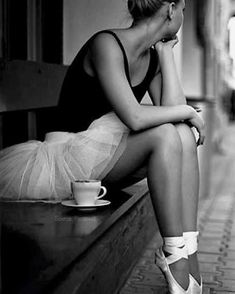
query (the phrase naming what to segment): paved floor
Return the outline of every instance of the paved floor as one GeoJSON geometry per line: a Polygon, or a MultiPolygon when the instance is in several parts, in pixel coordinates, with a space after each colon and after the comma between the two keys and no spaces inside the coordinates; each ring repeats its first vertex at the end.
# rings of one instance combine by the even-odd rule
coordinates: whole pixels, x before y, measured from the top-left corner
{"type": "MultiPolygon", "coordinates": [[[[213,155],[212,168],[212,186],[211,195],[206,199],[201,200],[199,206],[199,227],[200,231],[199,252],[199,257],[200,267],[204,283],[204,294],[212,294],[216,293],[220,294],[231,293],[235,293],[235,126],[230,126],[226,131],[224,145],[226,150],[225,154],[216,153],[213,155]]],[[[126,283],[119,294],[151,294],[155,293],[163,294],[167,293],[166,284],[164,279],[158,268],[154,265],[153,260],[157,234],[147,246],[145,251],[135,267],[126,283]]]]}

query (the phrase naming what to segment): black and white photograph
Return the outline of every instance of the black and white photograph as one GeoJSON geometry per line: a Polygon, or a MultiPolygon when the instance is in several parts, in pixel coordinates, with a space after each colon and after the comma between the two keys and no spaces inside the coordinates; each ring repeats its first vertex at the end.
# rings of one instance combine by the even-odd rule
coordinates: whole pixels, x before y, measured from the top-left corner
{"type": "Polygon", "coordinates": [[[235,294],[235,0],[0,0],[0,294],[235,294]]]}

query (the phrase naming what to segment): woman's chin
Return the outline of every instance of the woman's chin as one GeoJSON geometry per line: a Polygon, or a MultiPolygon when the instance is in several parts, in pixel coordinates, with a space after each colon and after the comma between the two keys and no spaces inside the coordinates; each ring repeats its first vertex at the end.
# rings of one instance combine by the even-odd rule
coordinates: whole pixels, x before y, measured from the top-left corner
{"type": "Polygon", "coordinates": [[[169,35],[165,36],[163,39],[162,37],[162,42],[167,42],[172,40],[177,39],[177,35],[169,35]]]}

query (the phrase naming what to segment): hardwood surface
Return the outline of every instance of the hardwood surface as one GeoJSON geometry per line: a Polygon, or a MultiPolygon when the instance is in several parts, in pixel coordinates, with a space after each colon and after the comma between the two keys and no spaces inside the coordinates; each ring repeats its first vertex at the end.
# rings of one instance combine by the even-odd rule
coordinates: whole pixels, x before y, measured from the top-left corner
{"type": "Polygon", "coordinates": [[[44,107],[56,106],[58,101],[60,89],[68,66],[54,64],[42,63],[30,61],[12,60],[14,61],[5,62],[1,69],[0,88],[0,112],[36,109],[44,107]]]}
{"type": "Polygon", "coordinates": [[[145,183],[140,183],[127,192],[119,191],[109,193],[106,198],[112,201],[112,205],[93,211],[84,213],[76,209],[63,206],[59,204],[7,202],[0,203],[0,209],[2,232],[1,241],[2,249],[2,289],[8,289],[7,293],[29,293],[25,289],[34,289],[34,293],[45,293],[45,287],[68,267],[84,254],[90,246],[95,244],[100,237],[143,197],[147,195],[147,187],[145,183]],[[14,284],[9,277],[13,278],[14,284]]]}

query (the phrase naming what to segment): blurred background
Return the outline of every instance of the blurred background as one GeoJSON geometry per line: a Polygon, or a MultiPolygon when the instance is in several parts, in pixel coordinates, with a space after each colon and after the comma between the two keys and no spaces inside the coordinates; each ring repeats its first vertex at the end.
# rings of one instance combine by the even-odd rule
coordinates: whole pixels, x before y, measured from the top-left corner
{"type": "MultiPolygon", "coordinates": [[[[130,24],[131,19],[127,12],[125,0],[8,0],[0,0],[0,62],[0,148],[30,139],[38,139],[37,133],[41,131],[35,128],[36,119],[33,109],[40,107],[36,93],[30,97],[30,103],[17,90],[22,78],[19,73],[28,65],[39,64],[69,65],[84,42],[95,32],[103,28],[125,27],[130,24]],[[16,60],[21,61],[12,69],[11,62],[16,60]],[[16,76],[9,74],[13,71],[17,72],[16,76]],[[26,114],[20,110],[26,110],[31,110],[26,114]]],[[[199,148],[199,153],[201,176],[201,197],[206,197],[210,189],[211,162],[215,154],[223,155],[233,151],[234,146],[228,146],[225,136],[227,129],[234,125],[235,116],[235,0],[186,0],[186,7],[184,24],[178,36],[180,41],[175,50],[175,54],[178,70],[188,103],[202,107],[202,115],[206,122],[206,141],[204,146],[199,148]]],[[[26,82],[21,83],[21,89],[30,87],[32,81],[29,76],[26,82]]],[[[47,100],[47,106],[55,106],[58,98],[55,94],[51,101],[47,100]]],[[[143,103],[148,103],[148,95],[143,103]]],[[[41,73],[40,67],[37,73],[41,73]]]]}

